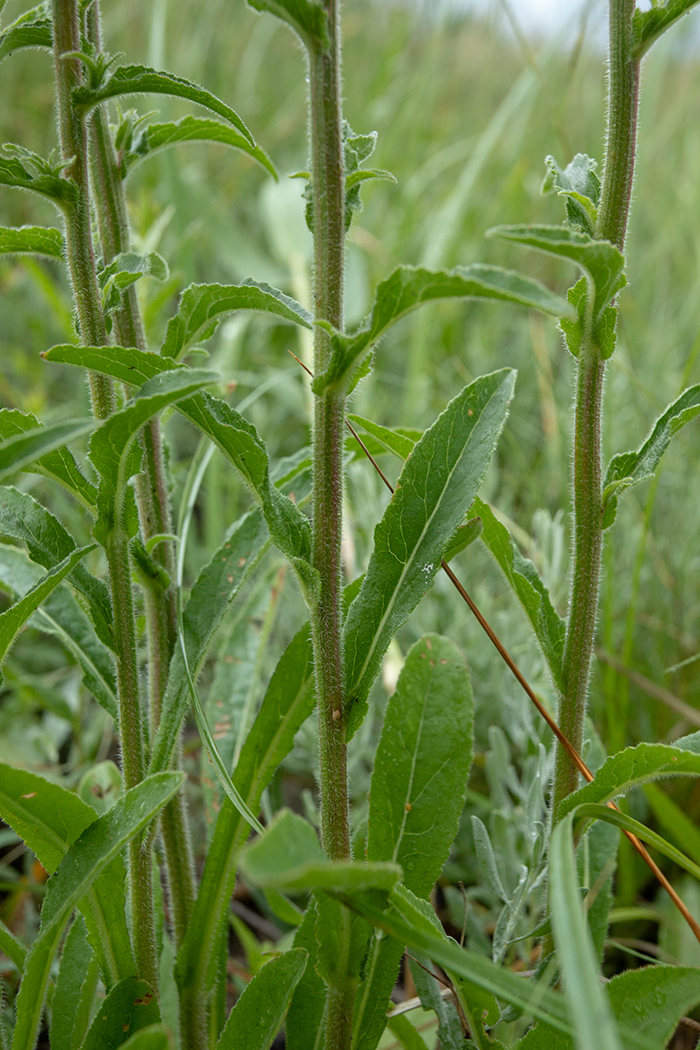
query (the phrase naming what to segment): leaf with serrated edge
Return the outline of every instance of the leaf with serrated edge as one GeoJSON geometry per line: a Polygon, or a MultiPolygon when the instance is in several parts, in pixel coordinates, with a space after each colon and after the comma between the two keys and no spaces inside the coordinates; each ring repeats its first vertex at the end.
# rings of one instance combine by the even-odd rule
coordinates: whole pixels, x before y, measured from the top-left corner
{"type": "Polygon", "coordinates": [[[248,138],[229,125],[213,120],[189,115],[176,122],[156,123],[147,125],[136,139],[132,147],[124,156],[123,163],[126,175],[135,166],[158,150],[184,142],[203,141],[218,143],[242,150],[256,160],[277,179],[277,171],[264,150],[251,144],[248,138]]]}
{"type": "Polygon", "coordinates": [[[49,4],[43,3],[24,13],[0,33],[0,62],[15,51],[24,48],[37,48],[47,50],[51,50],[53,46],[51,19],[45,16],[49,13],[49,4]]]}
{"type": "Polygon", "coordinates": [[[47,258],[63,259],[64,249],[63,237],[60,230],[50,227],[25,226],[17,228],[0,227],[0,254],[32,254],[47,258]]]}
{"type": "MultiPolygon", "coordinates": [[[[43,474],[59,482],[79,500],[87,509],[94,510],[97,497],[97,490],[93,484],[85,478],[73,455],[66,446],[62,446],[43,456],[30,465],[25,466],[24,470],[43,474]]],[[[41,423],[30,413],[22,412],[16,409],[0,409],[0,440],[32,430],[41,429],[41,423]]]]}
{"type": "Polygon", "coordinates": [[[346,684],[349,701],[347,739],[357,730],[367,709],[367,697],[389,643],[432,584],[445,549],[474,498],[503,427],[513,391],[515,374],[507,369],[479,378],[463,390],[449,405],[420,440],[405,465],[383,519],[375,528],[374,549],[359,593],[349,610],[345,628],[346,684]]]}
{"type": "Polygon", "coordinates": [[[51,965],[63,931],[73,909],[103,871],[135,835],[145,828],[181,787],[185,773],[173,772],[156,774],[132,788],[110,811],[90,824],[69,850],[48,884],[43,907],[39,934],[29,954],[17,1001],[17,1017],[12,1046],[14,1050],[24,1050],[34,1042],[43,1010],[51,965]]]}
{"type": "Polygon", "coordinates": [[[43,426],[4,437],[0,443],[0,479],[26,468],[47,454],[75,439],[96,430],[100,425],[100,421],[93,419],[82,419],[43,426]]]}
{"type": "Polygon", "coordinates": [[[76,185],[72,180],[56,175],[44,174],[32,174],[25,169],[19,160],[15,158],[0,158],[0,184],[21,189],[30,190],[49,199],[58,207],[63,210],[74,202],[77,192],[76,185]]]}
{"type": "Polygon", "coordinates": [[[231,1012],[216,1047],[219,1050],[268,1050],[282,1024],[294,991],[302,976],[307,963],[308,953],[302,949],[291,949],[266,964],[249,982],[231,1012]]]}
{"type": "Polygon", "coordinates": [[[254,146],[254,139],[244,123],[234,110],[207,90],[188,80],[166,71],[159,71],[147,66],[137,65],[119,66],[99,88],[93,89],[87,86],[80,86],[73,89],[73,102],[86,112],[108,99],[128,95],[153,93],[188,99],[216,113],[228,121],[254,146]]]}
{"type": "Polygon", "coordinates": [[[497,518],[489,506],[477,498],[472,505],[471,512],[479,516],[482,523],[481,538],[499,565],[520,602],[531,624],[556,684],[559,688],[563,689],[562,661],[565,637],[565,623],[552,604],[548,591],[532,562],[523,556],[512,539],[507,529],[497,518]]]}
{"type": "Polygon", "coordinates": [[[618,454],[612,457],[607,469],[603,486],[603,528],[609,527],[615,520],[618,498],[625,489],[653,476],[672,438],[682,427],[700,414],[700,383],[686,389],[664,412],[656,421],[649,435],[638,450],[618,454]]]}

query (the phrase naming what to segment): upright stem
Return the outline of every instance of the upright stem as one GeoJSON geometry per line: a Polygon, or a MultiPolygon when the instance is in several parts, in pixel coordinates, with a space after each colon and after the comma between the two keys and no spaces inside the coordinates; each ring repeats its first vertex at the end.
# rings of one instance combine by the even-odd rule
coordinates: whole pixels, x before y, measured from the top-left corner
{"type": "MultiPolygon", "coordinates": [[[[67,207],[65,214],[67,256],[82,341],[85,345],[103,346],[109,343],[102,309],[91,236],[86,127],[80,113],[72,104],[71,92],[82,80],[81,62],[66,53],[79,51],[81,46],[77,0],[52,0],[54,51],[62,158],[67,162],[67,174],[76,184],[75,200],[67,207]]],[[[145,766],[130,558],[127,536],[117,523],[105,545],[111,589],[117,671],[117,685],[124,782],[127,789],[133,787],[143,778],[145,766]]],[[[155,945],[151,858],[138,839],[129,844],[129,873],[134,951],[139,975],[157,989],[158,975],[155,945]]],[[[114,410],[115,401],[111,382],[103,377],[91,374],[90,381],[94,413],[103,419],[114,410]]]]}
{"type": "MultiPolygon", "coordinates": [[[[604,362],[593,325],[589,324],[583,336],[577,364],[573,483],[574,513],[574,553],[573,578],[563,664],[564,690],[560,705],[559,725],[577,751],[581,750],[599,593],[602,544],[602,503],[601,446],[604,362]]],[[[598,223],[596,235],[624,248],[634,171],[639,88],[639,64],[634,57],[632,28],[635,0],[609,0],[610,47],[609,52],[607,134],[598,223]]],[[[557,752],[552,810],[555,814],[559,804],[578,784],[578,774],[565,751],[559,745],[557,752]]]]}

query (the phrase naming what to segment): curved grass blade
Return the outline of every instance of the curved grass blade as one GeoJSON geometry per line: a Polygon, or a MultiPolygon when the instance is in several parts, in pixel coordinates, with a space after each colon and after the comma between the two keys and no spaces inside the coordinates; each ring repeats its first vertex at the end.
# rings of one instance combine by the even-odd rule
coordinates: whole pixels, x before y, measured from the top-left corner
{"type": "Polygon", "coordinates": [[[136,165],[157,151],[180,143],[193,142],[207,142],[218,143],[242,150],[258,162],[277,180],[277,172],[266,152],[259,147],[252,145],[248,137],[229,125],[215,120],[188,115],[175,122],[149,124],[140,133],[129,150],[125,153],[122,163],[122,170],[124,175],[128,174],[136,165]]]}
{"type": "MultiPolygon", "coordinates": [[[[60,230],[52,227],[26,226],[14,228],[2,226],[0,230],[0,254],[31,254],[46,258],[64,259],[64,241],[60,230]]],[[[0,37],[0,57],[2,46],[0,37]]]]}

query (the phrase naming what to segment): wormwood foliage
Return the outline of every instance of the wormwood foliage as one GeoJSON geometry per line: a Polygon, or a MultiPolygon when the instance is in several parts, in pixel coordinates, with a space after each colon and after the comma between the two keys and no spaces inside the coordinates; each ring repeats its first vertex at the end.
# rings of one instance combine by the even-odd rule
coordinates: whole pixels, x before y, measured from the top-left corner
{"type": "MultiPolygon", "coordinates": [[[[55,0],[23,12],[0,30],[0,60],[28,49],[53,53],[59,144],[48,157],[7,142],[0,158],[0,188],[37,195],[55,206],[58,225],[0,226],[0,254],[66,270],[76,308],[71,328],[31,366],[62,381],[85,375],[92,408],[39,417],[34,402],[0,407],[0,686],[13,718],[34,702],[71,730],[53,769],[31,770],[23,754],[0,764],[0,814],[9,828],[3,843],[25,843],[48,878],[14,885],[14,868],[3,867],[11,903],[42,887],[38,920],[11,929],[12,906],[2,913],[0,947],[9,960],[0,1010],[0,1050],[33,1050],[44,1030],[55,1050],[268,1050],[282,1029],[288,1050],[373,1050],[392,1038],[408,1050],[428,1047],[409,1012],[394,1011],[397,981],[411,982],[443,1050],[658,1050],[700,1000],[700,971],[690,966],[650,965],[600,981],[619,830],[645,842],[697,880],[700,856],[686,816],[651,781],[700,775],[697,739],[639,744],[607,756],[591,725],[586,738],[587,785],[562,792],[559,772],[546,813],[552,755],[546,736],[524,741],[518,776],[505,733],[492,725],[488,754],[475,757],[474,726],[491,720],[447,619],[400,650],[448,561],[473,570],[473,542],[480,537],[524,613],[559,704],[558,719],[583,741],[603,530],[613,528],[623,492],[656,474],[672,438],[700,413],[700,385],[685,388],[659,416],[642,445],[600,464],[602,373],[616,347],[620,296],[627,284],[624,231],[635,149],[619,171],[620,140],[635,140],[636,94],[612,107],[604,170],[582,153],[563,167],[549,155],[543,189],[562,198],[564,223],[500,225],[488,232],[574,266],[578,278],[565,295],[522,273],[465,259],[449,270],[396,264],[376,285],[364,320],[350,328],[341,322],[346,244],[370,181],[396,181],[386,170],[365,167],[377,144],[377,132],[354,133],[341,113],[338,10],[334,0],[250,0],[251,7],[292,27],[307,58],[311,160],[304,193],[315,258],[313,308],[253,277],[182,286],[151,236],[132,238],[128,204],[132,170],[168,147],[224,145],[238,151],[258,177],[279,179],[277,166],[227,99],[176,73],[126,61],[103,50],[98,0],[55,0]],[[500,510],[486,501],[509,450],[502,438],[517,385],[513,367],[471,375],[429,424],[346,414],[346,399],[382,360],[382,343],[413,311],[448,301],[522,308],[556,320],[577,370],[573,472],[575,553],[568,618],[500,510]],[[225,338],[249,328],[267,348],[298,338],[302,357],[313,342],[315,373],[309,381],[311,443],[300,425],[291,457],[279,459],[277,436],[250,419],[253,403],[273,388],[268,380],[243,402],[233,380],[258,360],[201,367],[207,344],[226,320],[225,338]],[[369,527],[364,572],[343,577],[359,506],[345,517],[344,470],[366,453],[395,460],[391,498],[369,527]],[[481,882],[465,891],[465,946],[447,932],[436,909],[436,882],[451,905],[450,862],[481,882]],[[262,947],[230,907],[237,880],[278,940],[262,947]],[[196,113],[164,120],[115,104],[142,94],[192,103],[196,113]],[[667,837],[609,804],[644,784],[667,837]],[[192,714],[202,742],[198,792],[186,789],[194,745],[182,728],[192,714]],[[229,923],[248,953],[230,1005],[229,923]],[[186,541],[200,524],[208,546],[191,574],[186,541]],[[212,456],[220,487],[201,500],[200,487],[212,456]],[[284,798],[290,770],[305,785],[300,800],[284,798]],[[534,976],[517,975],[509,966],[519,948],[534,976]],[[399,653],[401,667],[387,699],[381,691],[399,653]],[[362,433],[364,452],[344,431],[345,420],[362,433]],[[465,803],[472,807],[472,838],[465,838],[465,803]],[[203,794],[208,828],[196,819],[203,794]]],[[[610,91],[621,91],[616,56],[632,71],[654,41],[694,5],[688,0],[655,2],[646,10],[612,0],[610,91]]]]}

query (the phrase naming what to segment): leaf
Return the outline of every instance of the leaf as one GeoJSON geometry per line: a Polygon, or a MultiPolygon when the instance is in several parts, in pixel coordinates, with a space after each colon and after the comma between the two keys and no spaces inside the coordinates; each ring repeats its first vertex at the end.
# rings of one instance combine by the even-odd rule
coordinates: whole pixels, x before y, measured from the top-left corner
{"type": "Polygon", "coordinates": [[[489,505],[476,498],[470,511],[480,517],[482,525],[481,538],[499,565],[527,615],[546,660],[555,683],[559,689],[563,691],[563,673],[562,666],[566,627],[565,622],[553,606],[547,589],[532,562],[524,557],[512,539],[507,529],[496,517],[489,505]]]}
{"type": "Polygon", "coordinates": [[[603,529],[608,528],[615,520],[618,499],[624,490],[654,475],[673,436],[684,426],[700,414],[700,383],[686,389],[664,412],[656,421],[649,435],[637,451],[631,451],[613,456],[608,466],[603,486],[603,529]]]}
{"type": "Polygon", "coordinates": [[[178,359],[199,339],[207,339],[213,334],[219,322],[227,315],[238,310],[250,310],[266,313],[300,325],[308,329],[312,328],[312,316],[292,298],[267,284],[247,279],[239,285],[197,284],[190,285],[181,296],[177,314],[169,320],[165,340],[161,349],[162,357],[178,359]]]}
{"type": "Polygon", "coordinates": [[[7,958],[11,960],[20,972],[23,970],[28,950],[19,940],[7,927],[0,919],[0,949],[7,958]]]}
{"type": "Polygon", "coordinates": [[[370,944],[365,965],[364,979],[358,988],[353,1013],[353,1031],[352,1042],[353,1050],[375,1050],[387,1024],[387,1011],[390,1005],[390,997],[395,985],[405,945],[391,937],[384,936],[375,932],[370,944]]]}
{"type": "Polygon", "coordinates": [[[654,784],[647,784],[644,788],[644,793],[654,815],[662,828],[674,837],[677,843],[681,843],[685,851],[696,863],[700,864],[700,831],[695,823],[667,794],[654,784]]]}
{"type": "Polygon", "coordinates": [[[27,171],[16,157],[5,158],[0,157],[0,185],[33,191],[47,198],[64,211],[76,201],[77,189],[74,181],[59,175],[40,172],[34,175],[27,171]]]}
{"type": "Polygon", "coordinates": [[[53,1004],[51,1030],[51,1050],[73,1050],[73,1034],[76,1016],[76,1003],[80,1000],[81,989],[86,978],[93,952],[88,942],[85,924],[83,918],[77,918],[70,928],[63,948],[53,1004]]]}
{"type": "Polygon", "coordinates": [[[17,1017],[12,1050],[24,1050],[34,1042],[41,1017],[52,961],[63,931],[73,909],[103,871],[133,837],[143,830],[180,788],[184,779],[184,772],[171,772],[148,777],[129,791],[110,811],[90,824],[69,850],[48,884],[42,911],[40,931],[28,957],[17,1001],[17,1017]]]}
{"type": "Polygon", "coordinates": [[[676,22],[697,5],[698,0],[665,0],[661,2],[653,2],[651,8],[646,10],[636,8],[633,17],[633,30],[635,41],[634,53],[638,62],[657,39],[676,22]]]}
{"type": "Polygon", "coordinates": [[[170,1031],[165,1025],[157,1024],[140,1030],[122,1044],[122,1050],[173,1050],[173,1044],[170,1031]]]}
{"type": "MultiPolygon", "coordinates": [[[[42,257],[63,259],[64,247],[63,237],[60,230],[50,227],[26,226],[18,228],[0,227],[0,254],[34,254],[42,257]]],[[[0,56],[2,48],[2,43],[0,37],[0,56]]]]}
{"type": "Polygon", "coordinates": [[[179,369],[155,377],[144,384],[130,403],[122,410],[112,414],[90,440],[89,456],[100,477],[98,496],[98,520],[93,531],[95,538],[103,545],[108,544],[113,531],[117,530],[130,537],[136,534],[138,526],[132,492],[128,489],[131,499],[127,495],[127,481],[138,469],[140,461],[140,448],[136,455],[130,454],[132,443],[143,424],[173,402],[188,396],[205,385],[219,380],[218,374],[203,369],[179,369]]]}
{"type": "Polygon", "coordinates": [[[510,302],[540,310],[554,316],[575,316],[570,306],[562,297],[553,293],[540,283],[523,275],[493,266],[476,264],[449,271],[434,271],[406,266],[401,266],[379,285],[369,319],[358,331],[348,336],[334,332],[332,357],[327,370],[315,378],[312,385],[315,394],[321,394],[329,383],[340,384],[346,380],[362,359],[394,323],[419,306],[432,301],[456,298],[476,298],[510,302]]]}
{"type": "Polygon", "coordinates": [[[286,1050],[315,1050],[323,1022],[326,997],[326,985],[317,972],[315,966],[318,953],[318,944],[315,933],[317,915],[315,901],[313,897],[309,901],[302,923],[295,932],[294,949],[304,949],[309,957],[303,974],[295,990],[288,1010],[285,1035],[286,1039],[286,1050]]]}
{"type": "Polygon", "coordinates": [[[158,1023],[160,1019],[158,1003],[153,990],[147,982],[131,975],[113,987],[107,996],[100,1004],[95,1017],[80,1050],[116,1050],[123,1045],[128,1037],[139,1030],[158,1023]]]}
{"type": "Polygon", "coordinates": [[[51,18],[47,17],[50,11],[50,4],[43,3],[25,12],[3,30],[0,34],[0,62],[14,51],[24,48],[39,48],[52,51],[53,46],[51,18]]]}
{"type": "Polygon", "coordinates": [[[169,269],[164,259],[156,252],[141,254],[134,252],[122,252],[115,256],[108,265],[99,270],[98,277],[99,285],[102,291],[102,309],[106,313],[119,309],[123,301],[122,293],[143,276],[150,276],[160,281],[166,281],[169,276],[169,269]]]}
{"type": "Polygon", "coordinates": [[[408,458],[420,437],[422,433],[416,432],[415,440],[399,429],[390,429],[365,418],[354,414],[348,414],[347,417],[353,425],[371,435],[387,450],[403,461],[408,458]]]}
{"type": "Polygon", "coordinates": [[[177,76],[167,71],[159,71],[147,66],[139,65],[125,65],[115,69],[99,87],[93,88],[85,85],[74,88],[72,93],[73,103],[86,113],[99,104],[109,99],[129,95],[154,93],[174,97],[186,98],[218,114],[236,128],[251,146],[255,145],[254,139],[241,119],[228,105],[205,89],[186,79],[177,76]]]}
{"type": "Polygon", "coordinates": [[[642,743],[623,750],[607,758],[594,777],[593,781],[567,796],[560,805],[556,819],[562,818],[583,803],[605,803],[628,792],[632,788],[664,776],[687,775],[700,775],[700,755],[670,745],[642,743]]]}
{"type": "Polygon", "coordinates": [[[405,1015],[399,1014],[389,1019],[387,1023],[388,1027],[398,1040],[400,1045],[405,1050],[428,1050],[427,1045],[417,1030],[405,1015]]]}
{"type": "Polygon", "coordinates": [[[258,11],[266,11],[286,22],[300,37],[308,49],[328,46],[329,38],[328,17],[323,7],[314,0],[248,0],[251,7],[258,11]]]}
{"type": "Polygon", "coordinates": [[[47,426],[39,426],[35,429],[20,431],[3,437],[0,443],[0,480],[25,468],[54,450],[77,438],[96,430],[101,421],[90,418],[58,423],[47,426]]]}
{"type": "Polygon", "coordinates": [[[243,1046],[247,1050],[269,1050],[283,1021],[294,991],[305,970],[308,954],[302,949],[291,949],[264,965],[247,985],[231,1012],[217,1045],[217,1050],[237,1050],[243,1046]]]}
{"type": "Polygon", "coordinates": [[[241,856],[240,866],[244,878],[253,884],[265,888],[279,888],[291,893],[314,889],[362,890],[375,888],[389,890],[401,876],[401,869],[395,863],[343,861],[333,861],[326,859],[314,830],[304,818],[287,809],[279,811],[264,833],[245,849],[241,856]]]}
{"type": "Polygon", "coordinates": [[[597,162],[587,155],[578,153],[563,171],[552,156],[546,156],[545,161],[547,171],[542,188],[543,194],[553,190],[565,198],[568,221],[580,228],[591,236],[595,233],[601,187],[600,179],[597,174],[597,162]]]}
{"type": "MultiPolygon", "coordinates": [[[[579,265],[589,277],[594,287],[593,304],[593,314],[595,321],[607,304],[626,284],[624,269],[624,254],[609,241],[595,240],[587,234],[569,227],[538,225],[507,225],[494,227],[486,234],[516,241],[541,251],[567,258],[579,265]]],[[[570,307],[565,315],[571,317],[570,307]]]]}
{"type": "MultiPolygon", "coordinates": [[[[234,783],[250,809],[258,813],[262,793],[285,756],[292,750],[295,734],[312,711],[315,701],[312,651],[308,626],[294,637],[279,661],[258,714],[244,745],[233,776],[234,783]]],[[[211,841],[195,907],[176,965],[176,977],[181,995],[195,999],[211,987],[215,977],[215,945],[227,914],[235,880],[238,855],[248,837],[249,828],[228,800],[224,800],[211,841]]]]}
{"type": "Polygon", "coordinates": [[[96,545],[94,544],[74,551],[54,568],[49,571],[37,584],[0,615],[0,665],[5,658],[17,635],[29,617],[35,610],[74,568],[96,545]]]}
{"type": "Polygon", "coordinates": [[[602,984],[593,946],[581,902],[572,837],[572,818],[570,814],[555,826],[550,839],[549,862],[549,889],[553,931],[564,978],[567,999],[576,1031],[576,1043],[578,1050],[620,1050],[621,1043],[618,1031],[602,984]]]}
{"type": "MultiPolygon", "coordinates": [[[[59,482],[79,500],[87,509],[94,510],[97,498],[97,489],[84,477],[73,455],[66,446],[61,446],[43,456],[23,469],[43,474],[59,482]]],[[[15,409],[0,409],[0,440],[41,428],[39,421],[30,413],[25,413],[15,409]]]]}
{"type": "Polygon", "coordinates": [[[473,836],[477,858],[484,883],[499,900],[505,903],[510,903],[510,898],[503,885],[500,875],[490,836],[483,822],[475,814],[471,818],[473,836]]]}
{"type": "MultiPolygon", "coordinates": [[[[76,549],[76,543],[61,523],[47,510],[29,495],[12,488],[0,487],[0,537],[7,542],[26,544],[31,559],[50,570],[76,549]]],[[[77,564],[70,576],[70,581],[85,598],[98,636],[103,643],[113,649],[111,600],[105,583],[91,575],[83,565],[77,564]]]]}
{"type": "Polygon", "coordinates": [[[619,1023],[635,1031],[658,1046],[666,1046],[682,1017],[700,1002],[700,974],[696,968],[658,965],[638,968],[624,972],[613,977],[606,986],[612,1010],[619,1023]]]}
{"type": "Polygon", "coordinates": [[[476,494],[505,421],[514,382],[514,373],[507,369],[477,379],[454,398],[429,430],[421,437],[400,476],[395,493],[375,531],[373,552],[359,593],[349,609],[345,627],[346,686],[350,704],[347,729],[348,740],[358,728],[367,709],[369,691],[392,637],[429,589],[440,564],[443,553],[476,494]]]}
{"type": "Polygon", "coordinates": [[[449,640],[432,633],[416,643],[409,652],[394,694],[389,701],[376,754],[371,784],[367,846],[367,861],[388,861],[401,865],[404,871],[403,884],[419,897],[427,897],[441,872],[458,829],[472,757],[473,702],[467,665],[460,650],[449,640]]]}
{"type": "Polygon", "coordinates": [[[124,175],[128,174],[132,168],[158,150],[184,142],[201,141],[216,142],[242,150],[266,168],[277,179],[276,169],[264,150],[251,144],[250,138],[230,126],[219,121],[188,115],[175,122],[149,124],[141,130],[123,156],[122,169],[124,175]]]}

